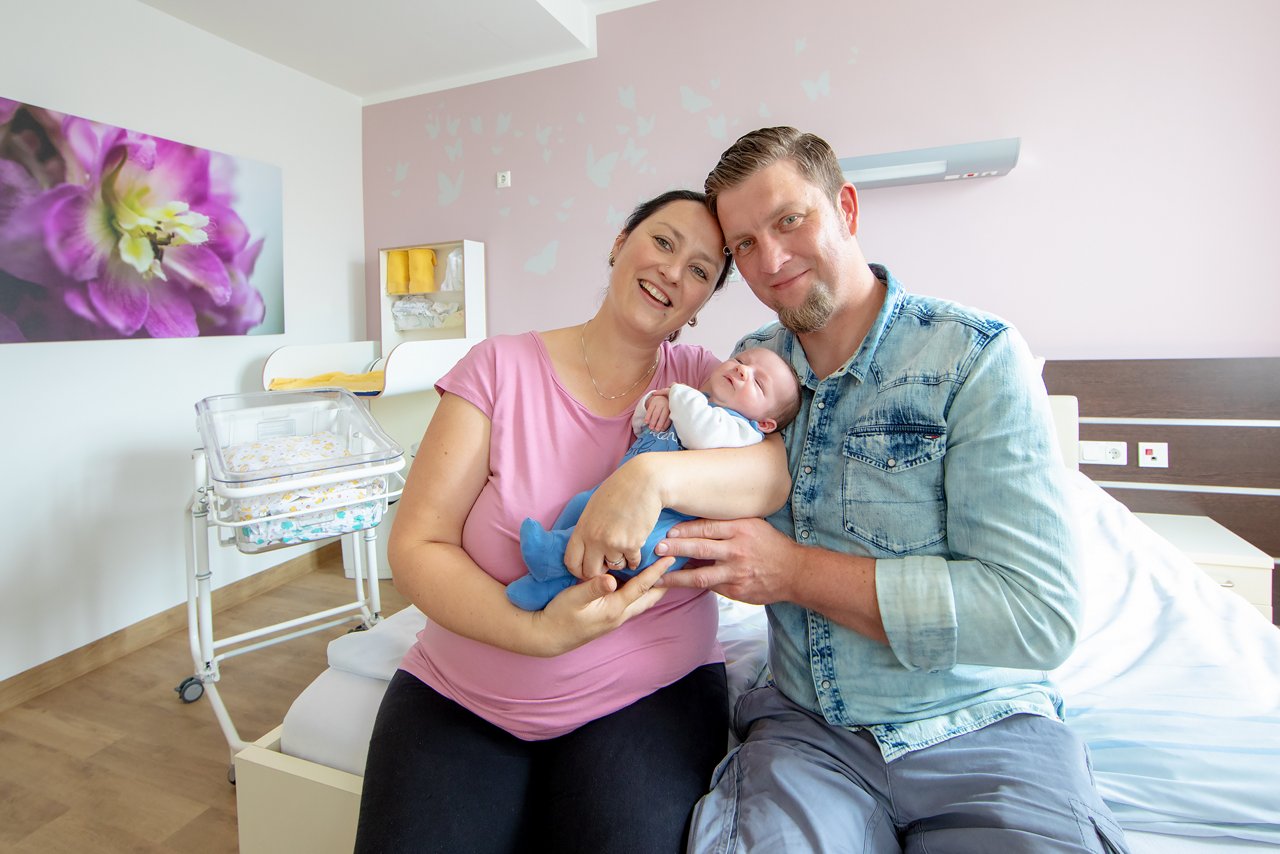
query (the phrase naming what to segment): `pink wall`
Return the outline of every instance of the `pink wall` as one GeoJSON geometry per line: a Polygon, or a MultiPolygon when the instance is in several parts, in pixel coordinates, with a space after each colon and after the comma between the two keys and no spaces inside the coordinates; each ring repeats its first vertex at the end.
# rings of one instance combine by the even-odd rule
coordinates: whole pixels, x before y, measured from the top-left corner
{"type": "MultiPolygon", "coordinates": [[[[469,237],[486,243],[490,332],[501,333],[578,323],[594,310],[605,280],[605,255],[624,215],[637,200],[674,186],[699,186],[720,152],[741,133],[765,124],[791,124],[823,135],[841,157],[1014,136],[1022,139],[1021,161],[1009,177],[865,191],[860,236],[868,257],[888,264],[909,289],[985,307],[1018,324],[1038,354],[1054,358],[1280,355],[1274,324],[1280,316],[1280,254],[1274,249],[1280,183],[1280,117],[1274,87],[1280,76],[1280,5],[1272,0],[1074,0],[869,1],[865,0],[662,0],[599,18],[598,59],[368,107],[364,111],[365,228],[370,294],[374,294],[378,247],[469,237]],[[1230,291],[1235,312],[1210,311],[1208,301],[1230,291]],[[498,169],[514,174],[510,190],[493,187],[498,169]]],[[[768,318],[739,280],[711,303],[691,339],[725,351],[737,336],[768,318]]]]}

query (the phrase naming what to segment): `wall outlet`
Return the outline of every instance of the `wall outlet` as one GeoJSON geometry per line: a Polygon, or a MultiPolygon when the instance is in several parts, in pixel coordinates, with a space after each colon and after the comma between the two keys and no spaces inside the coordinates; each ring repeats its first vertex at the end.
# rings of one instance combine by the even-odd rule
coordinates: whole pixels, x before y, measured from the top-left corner
{"type": "Polygon", "coordinates": [[[1127,465],[1127,444],[1122,441],[1093,441],[1085,440],[1079,442],[1079,461],[1083,464],[1108,465],[1122,466],[1127,465]]]}
{"type": "Polygon", "coordinates": [[[1168,443],[1162,442],[1138,442],[1138,467],[1151,467],[1168,468],[1169,464],[1168,449],[1168,443]]]}

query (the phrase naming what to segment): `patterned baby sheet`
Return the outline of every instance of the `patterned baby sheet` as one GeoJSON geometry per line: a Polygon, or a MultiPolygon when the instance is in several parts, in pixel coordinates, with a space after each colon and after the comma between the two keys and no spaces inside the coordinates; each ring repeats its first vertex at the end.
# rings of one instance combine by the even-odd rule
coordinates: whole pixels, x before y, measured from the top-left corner
{"type": "MultiPolygon", "coordinates": [[[[382,476],[352,479],[318,485],[304,485],[313,471],[291,476],[271,478],[264,483],[280,484],[282,490],[259,496],[235,499],[229,503],[229,517],[243,524],[236,527],[237,546],[243,551],[252,552],[340,535],[373,527],[380,523],[385,505],[386,479],[382,476]],[[284,517],[261,521],[265,517],[284,517]]],[[[228,471],[243,473],[338,459],[352,455],[338,436],[328,431],[300,436],[286,436],[233,445],[224,451],[228,471]]]]}

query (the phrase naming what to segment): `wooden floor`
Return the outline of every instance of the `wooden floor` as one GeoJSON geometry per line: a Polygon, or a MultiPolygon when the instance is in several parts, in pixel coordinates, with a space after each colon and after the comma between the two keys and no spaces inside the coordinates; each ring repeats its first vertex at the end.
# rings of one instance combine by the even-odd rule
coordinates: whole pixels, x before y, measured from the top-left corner
{"type": "MultiPolygon", "coordinates": [[[[0,714],[0,852],[237,852],[235,789],[227,780],[230,753],[207,699],[183,705],[173,688],[194,671],[185,630],[0,714]]],[[[326,643],[346,630],[339,627],[223,661],[219,691],[242,738],[251,742],[279,724],[294,697],[326,667],[326,643]]],[[[354,582],[344,577],[336,548],[319,569],[215,616],[216,636],[225,637],[355,599],[354,582]]],[[[380,583],[384,615],[395,613],[407,604],[386,580],[380,583]]]]}

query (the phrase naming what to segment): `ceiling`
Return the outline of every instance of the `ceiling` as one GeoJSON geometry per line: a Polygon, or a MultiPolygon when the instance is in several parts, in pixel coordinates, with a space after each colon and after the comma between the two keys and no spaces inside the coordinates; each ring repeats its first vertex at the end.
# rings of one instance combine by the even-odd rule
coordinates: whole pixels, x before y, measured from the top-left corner
{"type": "Polygon", "coordinates": [[[369,0],[358,4],[341,0],[137,0],[142,3],[264,57],[354,94],[367,104],[480,82],[596,56],[596,15],[653,1],[649,0],[369,0]]]}

